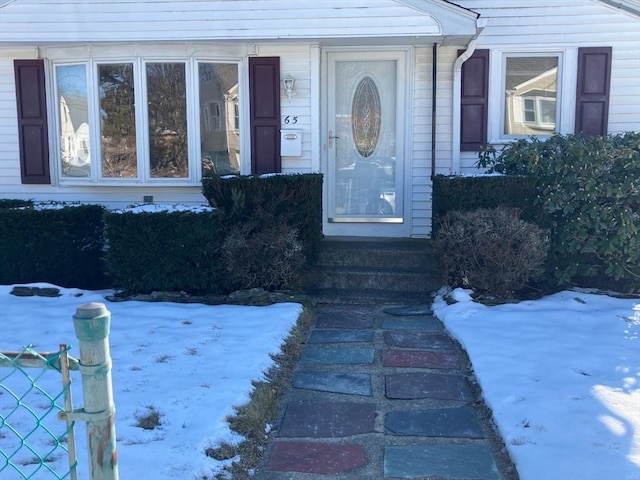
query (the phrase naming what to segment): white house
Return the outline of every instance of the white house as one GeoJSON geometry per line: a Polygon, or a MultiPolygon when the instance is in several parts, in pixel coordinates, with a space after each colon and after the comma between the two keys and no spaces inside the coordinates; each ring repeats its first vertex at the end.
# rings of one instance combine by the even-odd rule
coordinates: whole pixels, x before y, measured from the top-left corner
{"type": "Polygon", "coordinates": [[[157,203],[202,203],[201,178],[212,173],[323,172],[324,233],[328,235],[407,237],[428,237],[431,231],[432,175],[474,172],[478,148],[485,143],[501,144],[525,135],[549,135],[554,132],[600,134],[640,130],[640,0],[460,0],[456,3],[442,0],[211,0],[0,0],[0,197],[126,205],[152,199],[157,203]]]}

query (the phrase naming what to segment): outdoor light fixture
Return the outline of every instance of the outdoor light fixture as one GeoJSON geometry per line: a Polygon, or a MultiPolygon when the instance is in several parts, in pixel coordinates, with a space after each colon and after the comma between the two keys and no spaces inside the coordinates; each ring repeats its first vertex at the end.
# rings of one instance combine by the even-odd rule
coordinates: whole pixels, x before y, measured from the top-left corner
{"type": "Polygon", "coordinates": [[[283,80],[284,89],[288,99],[290,101],[292,96],[294,92],[295,79],[290,76],[286,76],[283,80]]]}

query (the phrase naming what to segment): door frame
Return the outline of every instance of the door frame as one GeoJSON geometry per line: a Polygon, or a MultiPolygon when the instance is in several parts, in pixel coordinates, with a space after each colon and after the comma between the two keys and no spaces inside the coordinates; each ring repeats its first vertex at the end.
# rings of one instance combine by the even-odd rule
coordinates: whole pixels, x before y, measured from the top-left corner
{"type": "Polygon", "coordinates": [[[412,185],[411,181],[412,161],[412,146],[413,78],[414,48],[409,46],[395,46],[391,47],[327,47],[322,50],[321,89],[321,151],[320,168],[325,177],[323,184],[323,233],[328,236],[385,237],[410,237],[412,225],[412,185]],[[329,194],[331,190],[329,186],[330,178],[328,141],[329,142],[329,97],[329,54],[345,54],[345,59],[353,58],[359,60],[393,59],[398,61],[397,78],[397,88],[404,98],[397,98],[396,137],[403,143],[399,150],[403,157],[401,185],[403,190],[403,197],[401,213],[403,220],[390,222],[380,221],[368,222],[361,218],[356,221],[333,222],[329,221],[329,194]]]}

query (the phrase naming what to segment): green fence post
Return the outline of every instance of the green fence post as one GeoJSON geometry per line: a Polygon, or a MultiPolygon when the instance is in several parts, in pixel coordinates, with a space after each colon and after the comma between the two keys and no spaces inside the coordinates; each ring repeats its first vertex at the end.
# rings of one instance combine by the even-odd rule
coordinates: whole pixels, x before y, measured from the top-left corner
{"type": "Polygon", "coordinates": [[[91,480],[118,480],[117,453],[115,427],[115,409],[113,400],[109,343],[110,322],[111,314],[103,303],[89,303],[78,306],[73,319],[76,336],[79,341],[80,359],[84,404],[84,413],[83,418],[87,423],[88,448],[91,480]]]}

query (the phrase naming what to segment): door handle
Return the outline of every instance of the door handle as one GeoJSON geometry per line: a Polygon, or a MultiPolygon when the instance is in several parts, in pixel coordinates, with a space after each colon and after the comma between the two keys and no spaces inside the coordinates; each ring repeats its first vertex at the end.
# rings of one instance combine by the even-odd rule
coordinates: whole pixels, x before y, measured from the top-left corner
{"type": "Polygon", "coordinates": [[[333,140],[335,139],[335,140],[339,139],[339,136],[333,136],[332,134],[332,130],[329,130],[328,141],[328,148],[332,148],[333,144],[333,140]]]}

